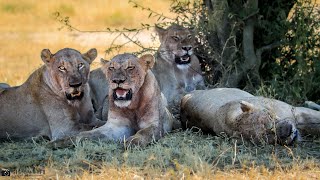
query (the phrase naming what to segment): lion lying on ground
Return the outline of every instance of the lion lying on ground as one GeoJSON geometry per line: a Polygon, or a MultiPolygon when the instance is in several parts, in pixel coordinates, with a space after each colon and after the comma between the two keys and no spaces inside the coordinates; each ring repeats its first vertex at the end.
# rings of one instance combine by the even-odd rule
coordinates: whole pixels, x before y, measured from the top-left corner
{"type": "Polygon", "coordinates": [[[91,49],[84,55],[73,49],[65,48],[52,55],[48,49],[41,50],[41,58],[45,64],[30,75],[27,81],[20,86],[5,89],[0,95],[0,139],[23,138],[28,138],[36,136],[44,136],[53,140],[78,133],[82,130],[88,130],[95,126],[102,125],[102,122],[95,118],[89,94],[88,78],[89,74],[89,64],[96,58],[97,54],[96,49],[91,49]]]}
{"type": "MultiPolygon", "coordinates": [[[[163,136],[172,129],[173,117],[167,109],[165,97],[161,94],[159,86],[153,74],[150,70],[154,64],[154,57],[151,55],[145,55],[139,58],[131,54],[122,54],[114,57],[110,62],[103,60],[101,70],[105,73],[109,83],[108,110],[109,110],[107,123],[103,126],[90,131],[82,132],[74,138],[78,139],[85,138],[98,138],[108,140],[125,140],[126,146],[136,145],[145,146],[154,140],[157,140],[163,136]]],[[[64,146],[66,142],[57,141],[52,143],[56,146],[64,146]]]]}
{"type": "Polygon", "coordinates": [[[152,70],[160,86],[161,91],[164,94],[168,101],[170,108],[180,105],[180,101],[183,95],[196,89],[204,89],[204,82],[200,65],[198,58],[193,54],[193,50],[195,43],[195,38],[193,33],[191,30],[175,24],[165,29],[156,26],[156,30],[159,36],[160,42],[161,44],[156,55],[156,61],[154,66],[152,70]]]}
{"type": "Polygon", "coordinates": [[[294,140],[299,139],[299,134],[305,135],[309,134],[314,135],[320,135],[320,130],[319,126],[320,120],[320,112],[302,107],[294,107],[278,100],[261,97],[256,97],[242,90],[230,88],[216,88],[218,89],[206,90],[198,90],[184,96],[181,102],[181,120],[184,127],[190,127],[194,126],[198,127],[204,131],[220,134],[224,133],[229,136],[242,137],[255,143],[261,142],[272,143],[278,142],[282,144],[291,144],[294,140]]]}

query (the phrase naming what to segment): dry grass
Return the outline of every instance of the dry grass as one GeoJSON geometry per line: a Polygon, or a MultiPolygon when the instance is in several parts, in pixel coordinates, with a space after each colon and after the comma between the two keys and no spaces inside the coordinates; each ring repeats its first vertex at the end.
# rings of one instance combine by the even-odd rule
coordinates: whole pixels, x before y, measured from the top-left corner
{"type": "MultiPolygon", "coordinates": [[[[16,0],[0,0],[0,76],[0,82],[6,82],[13,86],[18,85],[24,82],[30,73],[41,65],[40,53],[42,49],[47,48],[54,52],[65,47],[73,48],[84,52],[94,47],[98,49],[99,54],[96,63],[102,57],[107,59],[116,54],[105,56],[104,52],[110,45],[114,36],[109,33],[84,33],[70,32],[65,28],[59,31],[61,24],[54,18],[53,13],[59,11],[61,15],[70,17],[72,25],[82,30],[104,30],[108,27],[113,28],[118,28],[127,27],[131,28],[140,27],[141,23],[147,23],[154,24],[158,18],[148,18],[148,13],[132,7],[133,5],[128,3],[128,0],[93,0],[89,1],[81,0],[82,1],[75,0],[65,1],[61,0],[51,1],[46,1],[28,0],[24,1],[16,0]]],[[[136,0],[141,4],[147,7],[156,7],[157,11],[170,15],[169,9],[170,1],[168,0],[157,1],[149,0],[136,0]]],[[[120,52],[129,52],[136,51],[138,47],[128,46],[120,52]]],[[[144,42],[149,43],[151,40],[150,32],[143,35],[144,42]]],[[[120,38],[116,43],[122,43],[120,38]]]]}
{"type": "Polygon", "coordinates": [[[137,148],[125,150],[122,145],[113,142],[91,141],[85,141],[76,143],[75,147],[53,150],[44,146],[46,142],[42,140],[32,141],[7,142],[0,145],[0,166],[10,169],[14,178],[28,178],[38,176],[47,179],[51,178],[82,179],[140,179],[144,178],[149,179],[214,179],[218,178],[229,179],[277,179],[281,178],[290,179],[312,179],[320,176],[320,169],[319,165],[320,155],[318,151],[320,146],[319,141],[302,143],[296,146],[286,147],[277,145],[255,146],[247,142],[242,142],[220,137],[215,137],[189,131],[179,131],[171,134],[144,149],[137,148]],[[44,171],[44,174],[39,174],[44,171]]]}
{"type": "MultiPolygon", "coordinates": [[[[128,3],[128,0],[93,0],[89,1],[83,0],[70,0],[66,1],[62,0],[48,1],[26,0],[25,1],[15,0],[0,0],[0,12],[1,22],[0,31],[13,32],[49,32],[56,31],[59,26],[58,22],[53,21],[53,13],[57,11],[66,16],[69,16],[73,24],[80,29],[85,30],[102,30],[108,27],[139,27],[143,21],[143,23],[154,23],[156,19],[152,18],[148,19],[148,13],[132,7],[134,5],[128,3]]],[[[153,8],[162,13],[170,15],[169,9],[170,1],[168,0],[155,1],[151,0],[136,0],[134,1],[147,7],[153,8]]]]}

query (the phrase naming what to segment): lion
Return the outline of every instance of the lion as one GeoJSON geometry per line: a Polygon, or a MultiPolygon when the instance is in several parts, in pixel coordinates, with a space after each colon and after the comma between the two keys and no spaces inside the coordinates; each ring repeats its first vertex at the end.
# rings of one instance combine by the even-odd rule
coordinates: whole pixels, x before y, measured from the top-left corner
{"type": "Polygon", "coordinates": [[[231,88],[218,88],[209,90],[197,90],[183,97],[181,103],[181,120],[184,128],[189,128],[194,126],[198,127],[204,131],[217,134],[224,134],[235,137],[241,137],[245,139],[250,140],[255,143],[261,143],[263,142],[272,144],[277,142],[281,144],[290,145],[296,140],[301,140],[301,136],[309,135],[320,135],[320,128],[314,124],[320,124],[320,112],[308,108],[292,106],[284,102],[263,97],[257,97],[239,89],[231,88]]]}
{"type": "Polygon", "coordinates": [[[109,100],[108,102],[109,88],[109,84],[105,74],[103,72],[101,68],[96,68],[98,69],[93,70],[90,72],[89,81],[90,89],[91,89],[90,93],[91,99],[96,117],[104,121],[107,121],[108,115],[108,106],[109,100]]]}
{"type": "Polygon", "coordinates": [[[314,110],[320,111],[320,105],[315,103],[316,102],[309,101],[305,101],[305,103],[304,103],[306,107],[307,107],[314,110]]]}
{"type": "MultiPolygon", "coordinates": [[[[151,142],[157,140],[166,134],[166,133],[171,131],[174,119],[172,115],[166,107],[167,103],[165,97],[161,93],[159,86],[151,70],[150,70],[154,64],[154,57],[149,54],[144,55],[139,58],[132,54],[125,53],[116,56],[111,59],[111,61],[102,60],[102,65],[101,69],[105,74],[109,84],[108,95],[108,116],[106,124],[98,128],[80,133],[76,136],[70,137],[77,140],[85,138],[105,140],[124,141],[126,147],[137,146],[143,147],[147,145],[151,142]]],[[[65,146],[68,140],[62,141],[52,142],[55,147],[65,146]]]]}
{"type": "Polygon", "coordinates": [[[187,93],[192,91],[196,89],[205,89],[205,86],[199,61],[196,55],[193,54],[195,43],[195,39],[193,31],[187,28],[185,28],[179,25],[174,24],[166,29],[156,26],[155,29],[159,36],[160,42],[160,46],[155,56],[156,58],[155,64],[152,70],[160,86],[161,90],[167,99],[170,107],[179,106],[181,98],[187,93]]]}
{"type": "Polygon", "coordinates": [[[90,92],[88,82],[90,63],[96,58],[97,54],[96,49],[91,49],[87,52],[83,54],[74,49],[66,48],[52,54],[48,48],[41,51],[41,59],[45,64],[33,72],[26,81],[20,86],[4,89],[0,96],[0,139],[23,139],[40,136],[53,140],[59,139],[69,135],[78,134],[80,131],[89,130],[93,127],[100,126],[105,123],[95,118],[89,94],[90,92]]]}

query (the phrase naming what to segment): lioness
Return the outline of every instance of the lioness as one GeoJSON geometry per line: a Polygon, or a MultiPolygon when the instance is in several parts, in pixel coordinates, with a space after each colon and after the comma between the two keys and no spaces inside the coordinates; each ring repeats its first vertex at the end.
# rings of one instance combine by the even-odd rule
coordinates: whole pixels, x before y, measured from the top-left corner
{"type": "MultiPolygon", "coordinates": [[[[90,131],[80,132],[75,138],[97,138],[111,140],[122,140],[126,139],[126,146],[136,145],[145,146],[154,140],[157,140],[172,129],[173,117],[166,108],[165,97],[161,95],[159,86],[153,74],[150,70],[154,64],[154,57],[151,55],[144,55],[139,58],[131,54],[121,54],[116,56],[109,62],[103,60],[101,70],[105,73],[109,83],[109,94],[108,98],[109,102],[108,109],[109,109],[107,122],[103,126],[90,131]]],[[[62,143],[58,141],[57,144],[62,143]]]]}
{"type": "Polygon", "coordinates": [[[93,108],[94,108],[96,117],[104,121],[107,121],[108,115],[108,106],[109,100],[108,102],[109,89],[109,85],[108,80],[100,67],[90,72],[89,81],[89,83],[91,91],[90,95],[92,100],[93,108]]]}
{"type": "Polygon", "coordinates": [[[276,140],[283,144],[291,144],[294,140],[299,138],[299,132],[303,135],[309,134],[318,135],[320,134],[320,129],[318,124],[320,123],[320,112],[302,107],[294,107],[286,103],[273,99],[261,97],[256,97],[242,90],[230,88],[216,88],[218,89],[206,90],[197,90],[183,97],[181,104],[181,120],[184,127],[189,127],[196,126],[205,131],[212,132],[216,134],[224,133],[230,136],[242,137],[251,140],[256,143],[261,142],[274,143],[276,140]]]}
{"type": "Polygon", "coordinates": [[[97,54],[96,49],[92,49],[83,54],[74,49],[64,48],[53,55],[48,48],[41,51],[41,57],[44,65],[31,74],[27,81],[20,86],[5,89],[0,95],[0,139],[13,138],[27,138],[37,136],[44,136],[54,140],[70,135],[76,134],[82,130],[92,129],[92,126],[102,125],[100,121],[95,118],[89,95],[89,87],[87,82],[89,74],[89,64],[96,58],[97,54]]]}
{"type": "Polygon", "coordinates": [[[156,26],[156,32],[158,33],[161,44],[156,54],[156,59],[155,64],[152,70],[160,86],[161,91],[162,91],[167,99],[170,106],[175,106],[180,104],[180,101],[183,95],[196,89],[204,89],[204,81],[202,75],[198,58],[193,54],[193,50],[195,43],[195,38],[191,30],[175,24],[174,24],[166,29],[156,26]]]}

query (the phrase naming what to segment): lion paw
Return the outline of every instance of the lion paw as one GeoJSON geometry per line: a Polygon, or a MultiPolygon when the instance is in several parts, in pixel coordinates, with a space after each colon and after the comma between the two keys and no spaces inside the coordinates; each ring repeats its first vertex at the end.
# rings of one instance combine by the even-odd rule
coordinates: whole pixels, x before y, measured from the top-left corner
{"type": "Polygon", "coordinates": [[[147,144],[147,142],[146,142],[144,137],[140,135],[136,135],[132,136],[127,139],[126,139],[125,143],[125,147],[127,148],[138,147],[145,147],[147,144]]]}
{"type": "Polygon", "coordinates": [[[76,138],[74,137],[66,137],[66,138],[50,141],[47,145],[46,143],[46,147],[53,149],[57,149],[70,147],[74,147],[76,142],[76,138]]]}

